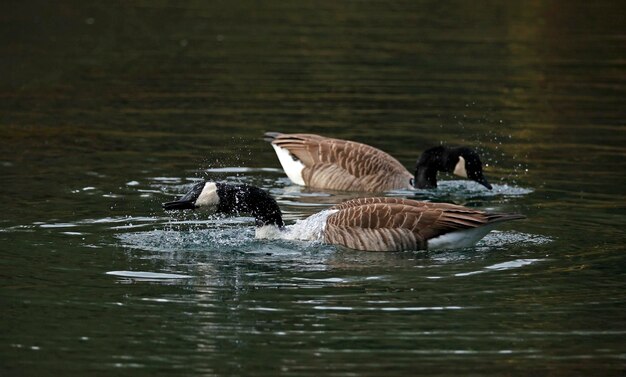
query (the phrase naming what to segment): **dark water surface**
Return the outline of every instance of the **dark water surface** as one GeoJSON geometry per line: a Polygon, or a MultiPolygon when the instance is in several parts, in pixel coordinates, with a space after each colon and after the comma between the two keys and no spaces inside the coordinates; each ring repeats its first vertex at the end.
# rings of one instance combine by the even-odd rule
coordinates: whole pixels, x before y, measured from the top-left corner
{"type": "Polygon", "coordinates": [[[0,224],[0,372],[1,376],[168,375],[365,375],[369,376],[444,375],[620,375],[626,369],[626,233],[626,33],[623,1],[528,1],[375,1],[224,1],[24,2],[9,1],[0,13],[0,197],[4,206],[0,224]],[[394,192],[390,195],[459,203],[473,207],[525,213],[529,220],[507,224],[471,249],[438,252],[364,253],[319,244],[255,240],[250,218],[215,219],[193,213],[172,218],[159,205],[187,189],[199,177],[260,185],[277,197],[290,223],[351,196],[291,186],[262,135],[264,131],[311,132],[363,141],[384,149],[410,168],[422,149],[441,143],[474,145],[480,149],[495,191],[449,177],[438,191],[394,192]]]}

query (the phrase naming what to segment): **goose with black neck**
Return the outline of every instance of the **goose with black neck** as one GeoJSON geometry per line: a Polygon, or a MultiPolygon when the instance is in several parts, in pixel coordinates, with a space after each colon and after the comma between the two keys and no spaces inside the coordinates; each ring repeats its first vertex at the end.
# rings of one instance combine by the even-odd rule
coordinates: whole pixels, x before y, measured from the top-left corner
{"type": "Polygon", "coordinates": [[[414,173],[409,172],[399,161],[384,151],[366,144],[353,141],[331,138],[313,134],[285,134],[274,132],[267,132],[264,139],[270,141],[285,172],[292,182],[299,185],[323,189],[347,191],[376,192],[403,189],[432,189],[437,187],[437,172],[446,172],[475,181],[490,190],[493,188],[484,175],[482,162],[477,152],[468,147],[454,147],[439,146],[428,149],[422,153],[416,163],[414,173]]]}
{"type": "Polygon", "coordinates": [[[429,189],[437,187],[437,172],[444,172],[451,173],[455,175],[473,180],[490,190],[492,186],[487,180],[482,171],[482,163],[478,154],[472,149],[468,147],[455,147],[437,146],[424,151],[416,163],[415,173],[411,184],[418,188],[429,189]]]}
{"type": "Polygon", "coordinates": [[[207,181],[197,183],[190,191],[178,200],[162,204],[165,210],[207,209],[211,212],[229,215],[249,214],[254,217],[256,225],[256,237],[261,238],[318,241],[364,251],[398,251],[446,249],[464,248],[473,246],[493,229],[503,222],[526,218],[519,214],[486,212],[448,203],[435,203],[398,198],[376,197],[349,200],[322,211],[292,225],[285,225],[278,204],[268,193],[257,187],[243,184],[235,185],[224,183],[207,181]]]}

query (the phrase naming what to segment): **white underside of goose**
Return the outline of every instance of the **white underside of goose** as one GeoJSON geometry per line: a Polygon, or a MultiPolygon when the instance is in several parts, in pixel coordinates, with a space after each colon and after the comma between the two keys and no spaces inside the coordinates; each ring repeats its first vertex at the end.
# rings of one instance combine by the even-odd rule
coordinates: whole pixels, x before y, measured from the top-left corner
{"type": "Polygon", "coordinates": [[[496,224],[486,225],[474,228],[451,232],[431,239],[427,241],[428,249],[432,250],[455,249],[472,247],[492,230],[495,228],[496,224]]]}
{"type": "Polygon", "coordinates": [[[304,186],[305,184],[302,174],[302,170],[304,169],[305,165],[300,161],[294,158],[292,154],[286,149],[278,146],[274,144],[271,144],[274,149],[281,164],[286,174],[293,183],[304,186]]]}

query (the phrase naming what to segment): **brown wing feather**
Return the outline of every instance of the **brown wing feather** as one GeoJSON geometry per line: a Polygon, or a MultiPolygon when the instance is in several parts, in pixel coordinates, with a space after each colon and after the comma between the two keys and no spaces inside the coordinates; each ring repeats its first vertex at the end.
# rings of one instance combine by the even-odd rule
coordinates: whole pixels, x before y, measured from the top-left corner
{"type": "Polygon", "coordinates": [[[330,243],[337,244],[360,250],[379,251],[389,251],[416,250],[425,248],[428,240],[449,232],[465,229],[475,228],[489,223],[490,219],[487,213],[452,204],[430,203],[397,198],[362,198],[353,200],[335,207],[340,210],[328,218],[325,230],[325,240],[330,243]],[[365,204],[358,205],[354,202],[360,202],[365,204]]]}
{"type": "Polygon", "coordinates": [[[363,183],[363,180],[351,174],[337,164],[331,164],[319,163],[303,169],[302,174],[303,179],[308,186],[313,187],[330,189],[334,190],[351,191],[366,191],[366,188],[363,183]]]}
{"type": "Polygon", "coordinates": [[[468,208],[458,205],[447,203],[436,203],[402,198],[386,197],[370,197],[368,198],[357,198],[345,201],[334,206],[330,209],[342,209],[357,206],[368,204],[384,203],[391,204],[401,204],[416,207],[423,207],[444,209],[469,210],[468,208]]]}
{"type": "Polygon", "coordinates": [[[356,191],[384,191],[396,188],[407,188],[412,175],[394,158],[388,154],[376,148],[360,143],[310,134],[274,134],[272,143],[286,149],[304,164],[303,177],[307,185],[321,188],[356,191]],[[354,178],[344,178],[337,184],[334,180],[341,175],[349,175],[354,178]]]}

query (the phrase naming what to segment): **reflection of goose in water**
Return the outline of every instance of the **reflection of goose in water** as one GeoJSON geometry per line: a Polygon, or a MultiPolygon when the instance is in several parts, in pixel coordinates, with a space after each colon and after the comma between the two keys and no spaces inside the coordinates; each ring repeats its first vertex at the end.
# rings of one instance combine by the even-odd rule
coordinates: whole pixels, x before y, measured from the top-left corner
{"type": "Polygon", "coordinates": [[[360,250],[377,251],[396,251],[430,249],[445,249],[469,247],[474,245],[498,224],[505,221],[526,218],[522,215],[513,214],[490,213],[452,204],[423,202],[398,198],[360,198],[347,201],[320,212],[289,226],[285,226],[279,206],[269,194],[260,188],[248,185],[235,185],[207,181],[196,184],[190,191],[177,201],[165,203],[163,207],[167,210],[177,210],[205,208],[216,213],[227,214],[250,214],[256,219],[256,238],[274,238],[300,240],[316,240],[360,250]]]}
{"type": "Polygon", "coordinates": [[[265,136],[275,150],[283,168],[290,180],[299,185],[325,189],[349,191],[380,192],[392,190],[417,188],[422,189],[437,188],[437,171],[447,172],[476,181],[491,190],[492,188],[483,174],[481,161],[477,153],[468,147],[451,148],[439,146],[424,151],[416,164],[415,173],[411,174],[399,161],[383,151],[368,145],[352,141],[331,138],[310,134],[283,134],[269,131],[265,136]]]}

